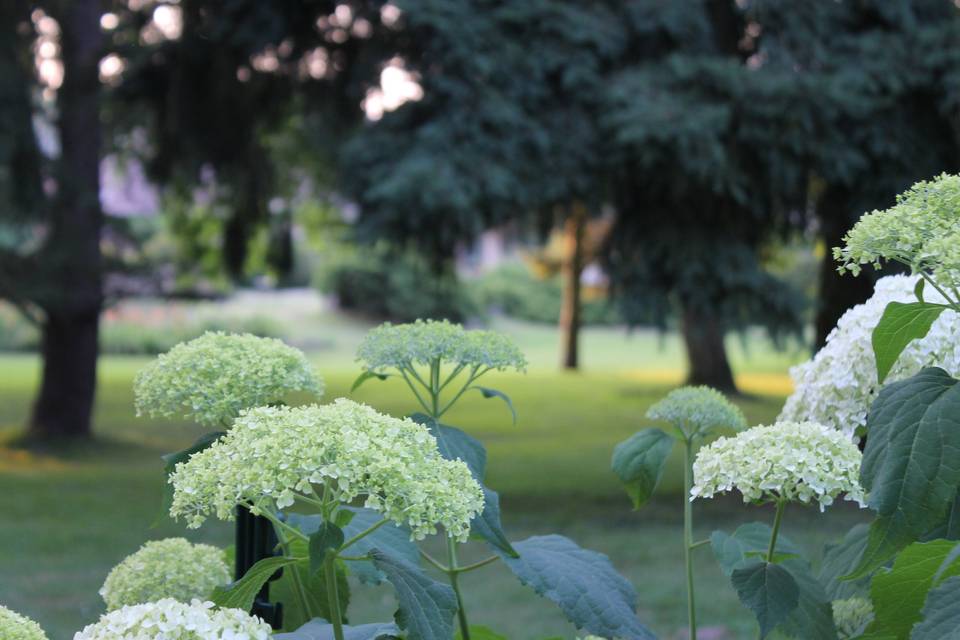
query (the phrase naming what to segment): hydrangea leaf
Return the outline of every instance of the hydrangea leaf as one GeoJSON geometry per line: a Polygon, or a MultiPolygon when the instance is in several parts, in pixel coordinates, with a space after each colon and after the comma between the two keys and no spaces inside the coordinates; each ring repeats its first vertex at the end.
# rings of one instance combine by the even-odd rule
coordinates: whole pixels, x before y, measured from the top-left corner
{"type": "Polygon", "coordinates": [[[911,634],[911,640],[960,640],[960,591],[960,576],[953,576],[943,581],[928,593],[921,615],[921,622],[914,627],[911,634]]]}
{"type": "Polygon", "coordinates": [[[866,638],[908,638],[914,625],[921,620],[923,607],[930,591],[949,578],[960,575],[960,563],[954,550],[959,546],[955,541],[937,540],[932,542],[911,544],[898,555],[891,569],[877,573],[872,579],[870,595],[875,609],[875,619],[867,628],[866,638]]]}
{"type": "Polygon", "coordinates": [[[924,338],[941,313],[949,307],[944,305],[921,302],[910,303],[891,302],[887,306],[872,334],[872,344],[876,360],[878,380],[882,383],[885,379],[903,351],[913,340],[924,338]]]}
{"type": "MultiPolygon", "coordinates": [[[[351,545],[346,553],[351,556],[365,556],[374,548],[380,549],[392,556],[402,558],[411,564],[419,565],[420,556],[418,548],[410,539],[410,530],[405,527],[389,524],[379,528],[351,545]]],[[[341,511],[350,511],[353,515],[349,523],[342,527],[344,535],[348,539],[371,527],[383,518],[380,514],[370,509],[355,507],[341,507],[341,511]]],[[[350,573],[366,584],[380,584],[385,579],[385,575],[373,566],[371,561],[348,561],[346,565],[350,573]]],[[[288,514],[288,521],[309,536],[319,528],[323,519],[318,515],[288,514]]]]}
{"type": "MultiPolygon", "coordinates": [[[[343,629],[344,640],[386,640],[400,637],[400,631],[394,623],[372,623],[353,626],[345,625],[343,629]]],[[[278,634],[271,636],[277,640],[334,640],[333,626],[320,617],[308,622],[293,632],[278,634]]]]}
{"type": "Polygon", "coordinates": [[[452,588],[434,580],[427,575],[418,567],[402,559],[389,555],[378,549],[374,549],[370,553],[376,568],[383,572],[394,587],[400,607],[394,616],[400,628],[406,631],[408,640],[448,640],[454,635],[453,618],[458,609],[456,596],[452,588]]]}
{"type": "Polygon", "coordinates": [[[438,449],[443,457],[449,460],[459,459],[466,463],[478,482],[482,482],[485,475],[487,456],[485,448],[481,442],[458,428],[443,424],[431,417],[422,413],[415,413],[410,416],[412,420],[427,427],[436,440],[438,449]]]}
{"type": "Polygon", "coordinates": [[[731,580],[742,603],[754,613],[760,626],[760,637],[764,638],[790,615],[799,605],[799,586],[789,571],[777,564],[760,561],[752,561],[732,571],[731,580]]]}
{"type": "Polygon", "coordinates": [[[879,514],[871,528],[861,563],[847,578],[859,578],[884,565],[898,550],[944,523],[960,482],[960,384],[940,368],[927,368],[912,378],[889,385],[882,390],[872,408],[868,421],[868,437],[861,469],[861,482],[869,492],[869,506],[879,514]]]}
{"type": "Polygon", "coordinates": [[[364,370],[355,380],[351,386],[350,393],[354,392],[367,381],[373,378],[383,381],[387,379],[391,374],[380,373],[370,370],[364,370]]]}
{"type": "Polygon", "coordinates": [[[478,386],[474,386],[469,388],[478,390],[485,399],[496,398],[501,399],[507,406],[511,413],[513,424],[516,424],[517,420],[517,413],[509,396],[503,392],[495,389],[478,386]]]}
{"type": "MultiPolygon", "coordinates": [[[[780,625],[779,629],[793,637],[804,638],[836,638],[836,631],[833,620],[830,599],[820,583],[813,575],[808,562],[803,558],[799,548],[785,536],[780,535],[777,541],[775,557],[778,564],[787,570],[796,582],[799,590],[798,605],[780,625]]],[[[711,537],[711,545],[723,572],[729,577],[736,570],[755,562],[758,554],[763,555],[768,549],[771,532],[769,525],[754,522],[742,525],[731,535],[716,530],[711,537]]]]}
{"type": "Polygon", "coordinates": [[[831,600],[842,600],[864,595],[868,592],[870,579],[868,575],[856,580],[845,580],[841,578],[852,572],[859,564],[867,544],[869,525],[865,524],[858,524],[849,530],[838,544],[826,545],[821,569],[819,575],[819,579],[831,600]]]}
{"type": "Polygon", "coordinates": [[[459,459],[466,463],[484,492],[484,509],[471,521],[471,534],[477,536],[514,557],[517,555],[502,529],[498,494],[483,485],[487,456],[485,448],[481,442],[457,428],[443,424],[423,413],[415,413],[410,417],[416,422],[425,425],[436,439],[439,451],[444,458],[452,460],[459,459]]]}
{"type": "Polygon", "coordinates": [[[530,586],[537,593],[555,602],[564,614],[574,625],[600,637],[627,640],[652,640],[656,637],[636,618],[637,595],[632,585],[615,570],[607,557],[597,552],[581,548],[568,538],[559,535],[533,536],[513,545],[519,553],[519,558],[512,558],[502,552],[500,554],[505,563],[523,584],[530,586]]]}
{"type": "Polygon", "coordinates": [[[666,461],[674,445],[674,439],[662,430],[655,428],[648,428],[640,431],[615,447],[611,463],[612,469],[619,477],[632,501],[635,509],[638,509],[650,499],[661,479],[666,461]]]}
{"type": "MultiPolygon", "coordinates": [[[[301,560],[283,569],[280,578],[270,584],[270,596],[272,601],[282,603],[283,607],[283,629],[288,631],[296,629],[309,622],[313,616],[329,616],[329,604],[327,596],[327,585],[323,571],[317,572],[311,571],[309,560],[301,560]],[[303,586],[307,602],[302,601],[297,581],[303,586]]],[[[337,563],[337,592],[341,611],[346,611],[350,601],[350,590],[343,564],[337,563]]],[[[296,538],[290,542],[290,555],[300,558],[306,557],[308,553],[307,543],[296,538]]]]}
{"type": "Polygon", "coordinates": [[[259,591],[275,572],[293,564],[297,562],[294,558],[284,557],[268,557],[257,562],[238,580],[228,586],[215,588],[211,600],[217,605],[224,608],[237,608],[246,611],[250,610],[259,591]]]}
{"type": "Polygon", "coordinates": [[[343,530],[332,522],[322,521],[317,528],[309,536],[308,549],[311,573],[316,573],[322,570],[328,552],[338,550],[343,544],[346,539],[343,530]]]}

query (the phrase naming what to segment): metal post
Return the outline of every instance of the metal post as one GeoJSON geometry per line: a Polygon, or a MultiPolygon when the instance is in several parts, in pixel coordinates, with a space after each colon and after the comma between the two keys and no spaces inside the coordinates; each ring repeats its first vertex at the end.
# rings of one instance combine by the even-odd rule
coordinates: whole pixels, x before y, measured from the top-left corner
{"type": "MultiPolygon", "coordinates": [[[[246,508],[238,507],[236,521],[235,558],[235,578],[239,579],[259,560],[275,555],[278,542],[271,521],[261,516],[253,516],[246,508]]],[[[261,618],[275,629],[280,629],[282,625],[282,603],[270,603],[269,594],[269,582],[279,578],[283,570],[278,570],[262,588],[255,598],[251,613],[261,618]]]]}

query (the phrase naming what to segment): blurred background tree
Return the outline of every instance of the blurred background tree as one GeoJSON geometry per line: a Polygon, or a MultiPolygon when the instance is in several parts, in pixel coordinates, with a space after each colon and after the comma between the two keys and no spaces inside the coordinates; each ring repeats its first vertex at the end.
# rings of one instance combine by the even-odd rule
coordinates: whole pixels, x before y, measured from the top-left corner
{"type": "Polygon", "coordinates": [[[798,5],[781,0],[604,1],[538,0],[514,4],[487,0],[281,0],[126,0],[69,2],[19,0],[4,4],[0,146],[0,294],[43,329],[44,377],[32,422],[37,435],[89,433],[100,311],[118,297],[131,294],[221,296],[236,286],[306,284],[315,270],[318,287],[336,294],[345,310],[402,321],[426,314],[479,322],[492,307],[559,324],[561,367],[576,368],[581,360],[578,336],[585,320],[678,329],[684,340],[689,381],[736,389],[724,339],[758,322],[779,343],[794,335],[819,346],[841,312],[868,295],[870,280],[837,277],[828,255],[852,220],[866,209],[889,205],[893,195],[917,179],[960,166],[960,10],[952,0],[868,0],[798,5]],[[141,169],[154,201],[150,215],[103,215],[112,182],[127,182],[141,169]],[[494,231],[514,259],[477,280],[469,254],[494,231]],[[821,261],[817,278],[783,267],[794,246],[821,261]]]}

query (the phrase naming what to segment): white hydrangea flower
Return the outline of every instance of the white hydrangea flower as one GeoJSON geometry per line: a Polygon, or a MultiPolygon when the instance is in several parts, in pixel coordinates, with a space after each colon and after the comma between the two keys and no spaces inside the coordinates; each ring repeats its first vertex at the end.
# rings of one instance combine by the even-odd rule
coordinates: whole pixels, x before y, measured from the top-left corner
{"type": "Polygon", "coordinates": [[[693,465],[694,483],[690,498],[710,498],[718,494],[736,490],[742,493],[744,502],[773,502],[782,500],[805,503],[817,502],[822,510],[841,494],[863,506],[865,493],[857,480],[862,456],[857,446],[839,432],[816,423],[779,422],[773,425],[753,427],[733,437],[722,437],[700,450],[693,465]]]}
{"type": "Polygon", "coordinates": [[[49,640],[41,627],[34,621],[7,608],[0,604],[0,639],[5,640],[49,640]]]}
{"type": "Polygon", "coordinates": [[[871,601],[861,597],[853,597],[848,599],[832,601],[832,608],[834,620],[840,640],[848,640],[859,637],[874,617],[874,609],[871,601]]]}
{"type": "Polygon", "coordinates": [[[409,420],[384,415],[365,405],[341,398],[329,405],[296,407],[259,407],[242,413],[227,436],[178,466],[169,479],[175,489],[171,516],[186,519],[189,527],[198,527],[210,513],[224,520],[232,519],[235,505],[247,502],[257,514],[263,509],[283,509],[293,504],[296,493],[310,495],[313,486],[329,482],[343,504],[365,495],[365,505],[397,523],[408,525],[417,540],[435,532],[440,524],[456,539],[467,540],[470,520],[483,509],[484,495],[464,461],[443,459],[428,428],[409,420]]]}
{"type": "Polygon", "coordinates": [[[227,584],[233,580],[222,549],[204,544],[193,544],[183,538],[169,538],[145,543],[138,551],[126,558],[111,570],[99,592],[105,602],[108,612],[126,605],[136,604],[170,598],[183,602],[209,597],[215,587],[227,584]]]}
{"type": "Polygon", "coordinates": [[[888,209],[865,214],[844,238],[844,247],[834,249],[834,255],[841,263],[840,270],[858,274],[862,265],[870,264],[879,267],[883,261],[896,261],[910,266],[914,273],[923,271],[931,274],[934,281],[947,290],[960,288],[960,175],[943,174],[931,180],[919,182],[898,197],[895,205],[888,209]]]}
{"type": "Polygon", "coordinates": [[[249,334],[229,334],[222,332],[208,332],[198,338],[179,344],[158,358],[138,373],[134,382],[136,414],[160,417],[188,417],[203,425],[227,425],[243,409],[280,402],[291,392],[304,391],[319,397],[323,391],[323,382],[303,353],[277,339],[259,337],[249,334]]]}
{"type": "Polygon", "coordinates": [[[519,349],[508,337],[496,332],[483,330],[465,330],[460,324],[453,324],[445,320],[418,320],[413,323],[397,325],[386,323],[368,332],[359,346],[357,358],[367,370],[380,372],[388,368],[400,368],[419,365],[429,365],[436,360],[471,367],[475,366],[498,370],[512,368],[521,371],[525,370],[527,362],[519,349]]]}
{"type": "MultiPolygon", "coordinates": [[[[914,289],[919,276],[898,275],[882,278],[877,282],[873,296],[866,302],[847,311],[827,338],[825,346],[809,361],[791,368],[790,373],[796,390],[787,400],[778,421],[812,421],[827,425],[853,438],[865,427],[868,410],[882,386],[877,381],[876,363],[872,345],[872,333],[889,302],[915,302],[914,289]]],[[[887,377],[885,384],[911,377],[925,367],[937,365],[956,377],[960,372],[960,314],[946,309],[933,324],[927,336],[908,345],[887,377]]],[[[928,288],[924,297],[929,302],[943,302],[936,292],[928,288]]]]}
{"type": "Polygon", "coordinates": [[[271,635],[271,627],[259,618],[250,615],[239,609],[216,609],[213,603],[194,600],[189,604],[168,598],[153,602],[126,606],[103,615],[99,621],[86,627],[74,635],[74,640],[267,640],[271,635]]]}
{"type": "Polygon", "coordinates": [[[746,427],[746,420],[740,408],[729,401],[722,393],[708,386],[686,386],[671,391],[667,396],[650,407],[646,414],[647,418],[654,420],[663,420],[678,428],[687,436],[704,435],[717,428],[727,428],[739,431],[746,427]]]}

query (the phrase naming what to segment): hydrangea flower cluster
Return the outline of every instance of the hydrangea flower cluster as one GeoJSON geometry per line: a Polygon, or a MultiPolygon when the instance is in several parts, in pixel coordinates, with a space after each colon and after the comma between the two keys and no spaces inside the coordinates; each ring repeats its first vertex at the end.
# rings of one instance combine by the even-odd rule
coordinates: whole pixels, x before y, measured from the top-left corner
{"type": "Polygon", "coordinates": [[[848,599],[832,601],[832,607],[834,620],[840,640],[846,640],[859,637],[874,617],[874,609],[871,601],[861,597],[853,597],[848,599]]]}
{"type": "Polygon", "coordinates": [[[834,250],[834,255],[841,263],[840,270],[858,274],[863,264],[881,265],[882,261],[891,260],[909,265],[915,273],[922,271],[930,273],[935,283],[947,289],[960,289],[960,176],[943,174],[933,180],[920,182],[897,197],[897,203],[890,209],[866,213],[844,238],[845,246],[834,250]]]}
{"type": "Polygon", "coordinates": [[[106,614],[97,622],[86,627],[74,636],[74,640],[266,640],[271,636],[271,627],[259,618],[254,617],[239,609],[215,609],[213,603],[194,600],[189,604],[168,598],[153,602],[126,606],[106,614]]]}
{"type": "Polygon", "coordinates": [[[340,502],[347,503],[362,495],[366,497],[365,505],[397,523],[408,525],[415,540],[436,532],[436,526],[441,524],[454,539],[467,540],[471,519],[483,509],[484,495],[464,461],[443,459],[435,439],[425,427],[407,419],[397,419],[345,398],[328,405],[296,407],[260,407],[243,412],[227,435],[207,449],[178,464],[170,479],[175,491],[170,515],[185,518],[189,527],[198,527],[210,513],[223,520],[232,519],[234,505],[247,502],[258,515],[264,509],[282,509],[293,504],[295,493],[308,495],[313,486],[327,482],[338,492],[340,502]]]}
{"type": "Polygon", "coordinates": [[[738,431],[746,427],[746,420],[740,408],[733,404],[722,394],[713,388],[705,386],[687,386],[671,391],[667,396],[650,407],[646,415],[648,419],[665,421],[677,427],[688,437],[704,435],[717,428],[729,428],[738,431]]]}
{"type": "Polygon", "coordinates": [[[520,349],[507,337],[496,332],[483,330],[465,330],[460,324],[453,324],[445,320],[418,320],[413,323],[397,325],[386,323],[370,331],[363,340],[358,349],[357,359],[367,370],[379,372],[389,368],[401,368],[419,365],[428,365],[437,360],[467,367],[475,366],[498,370],[513,369],[524,372],[527,363],[520,349]]]}
{"type": "Polygon", "coordinates": [[[216,586],[228,584],[232,579],[223,551],[216,547],[204,544],[193,544],[182,537],[146,542],[138,551],[126,558],[111,570],[99,592],[106,604],[108,612],[124,606],[170,598],[183,602],[209,597],[216,586]]]}
{"type": "MultiPolygon", "coordinates": [[[[878,280],[873,295],[868,301],[849,310],[841,317],[836,328],[828,336],[825,346],[809,361],[791,368],[790,373],[796,390],[787,400],[778,420],[789,421],[812,421],[833,427],[852,439],[865,427],[868,410],[880,389],[871,339],[873,332],[889,302],[915,302],[914,292],[917,276],[890,276],[878,280]]],[[[926,366],[940,366],[953,376],[960,374],[960,342],[956,338],[960,333],[960,314],[946,309],[935,322],[926,337],[911,342],[903,352],[886,380],[886,384],[913,376],[926,366]]],[[[927,290],[927,302],[944,302],[935,292],[927,290]]]]}
{"type": "Polygon", "coordinates": [[[48,640],[44,631],[36,622],[5,607],[0,604],[0,637],[4,640],[48,640]]]}
{"type": "Polygon", "coordinates": [[[279,402],[290,392],[303,391],[319,396],[323,390],[323,382],[302,352],[276,339],[259,337],[249,334],[229,334],[221,332],[208,332],[198,338],[179,344],[140,371],[133,382],[137,414],[159,417],[188,417],[203,425],[228,424],[242,409],[279,402]]]}
{"type": "Polygon", "coordinates": [[[782,500],[805,503],[818,502],[822,511],[841,494],[863,505],[864,493],[858,479],[862,455],[857,446],[839,432],[816,423],[779,422],[773,425],[753,427],[733,437],[722,437],[700,450],[693,465],[694,483],[690,498],[707,498],[736,489],[742,493],[744,502],[777,502],[782,500]]]}

